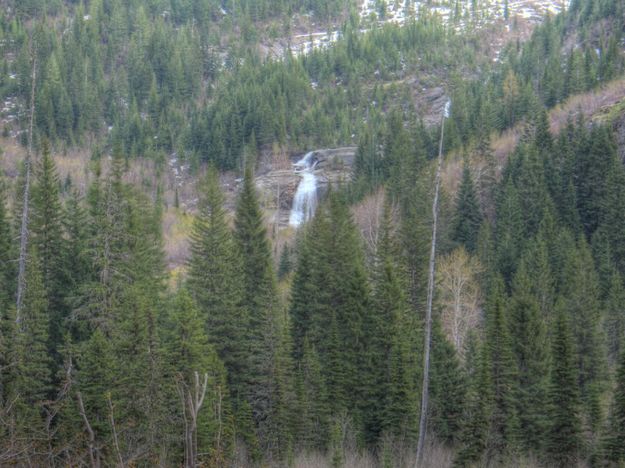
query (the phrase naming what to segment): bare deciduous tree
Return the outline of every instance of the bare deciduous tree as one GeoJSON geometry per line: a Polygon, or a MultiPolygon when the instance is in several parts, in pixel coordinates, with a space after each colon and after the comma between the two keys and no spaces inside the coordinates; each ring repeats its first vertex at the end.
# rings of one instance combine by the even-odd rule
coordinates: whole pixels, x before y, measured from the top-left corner
{"type": "Polygon", "coordinates": [[[437,287],[438,295],[438,300],[441,306],[441,320],[443,329],[447,337],[454,345],[460,356],[464,356],[464,347],[465,339],[469,331],[477,326],[480,315],[481,295],[477,276],[481,273],[482,268],[478,260],[467,253],[465,249],[461,247],[444,257],[439,263],[437,287]]]}
{"type": "Polygon", "coordinates": [[[207,389],[208,381],[208,374],[204,372],[204,379],[201,384],[199,374],[196,370],[194,373],[194,379],[191,389],[182,376],[179,376],[177,380],[177,389],[182,406],[185,435],[184,433],[185,460],[184,464],[185,468],[195,468],[197,465],[197,457],[198,453],[197,442],[197,426],[198,416],[204,401],[207,389]]]}
{"type": "MultiPolygon", "coordinates": [[[[384,211],[386,200],[386,194],[382,188],[375,193],[367,197],[352,210],[354,216],[354,220],[359,228],[363,237],[366,254],[369,261],[373,259],[377,250],[382,230],[384,219],[384,211]]],[[[395,220],[398,216],[398,207],[394,204],[391,208],[391,219],[395,220]]],[[[398,223],[393,223],[388,228],[393,229],[398,223]]]]}
{"type": "Polygon", "coordinates": [[[96,468],[100,466],[99,452],[96,447],[95,440],[95,434],[89,421],[87,417],[81,393],[77,392],[76,396],[78,401],[79,408],[79,412],[82,418],[84,423],[88,434],[89,446],[89,455],[90,461],[92,468],[96,468]]]}

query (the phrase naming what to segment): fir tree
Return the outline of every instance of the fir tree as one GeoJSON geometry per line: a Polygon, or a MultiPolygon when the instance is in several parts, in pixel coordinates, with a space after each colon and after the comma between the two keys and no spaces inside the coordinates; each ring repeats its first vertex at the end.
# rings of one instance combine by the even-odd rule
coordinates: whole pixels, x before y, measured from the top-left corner
{"type": "MultiPolygon", "coordinates": [[[[178,401],[172,402],[172,408],[179,408],[183,399],[194,392],[194,379],[197,372],[201,383],[206,375],[207,383],[203,404],[197,417],[197,431],[195,435],[199,457],[198,462],[219,465],[226,460],[232,447],[233,428],[231,418],[225,368],[209,341],[201,315],[186,289],[180,289],[174,297],[168,318],[168,332],[164,339],[167,368],[166,375],[170,385],[174,385],[178,391],[178,401]]],[[[176,431],[181,437],[184,433],[182,420],[187,414],[179,414],[176,423],[176,431]]]]}
{"type": "Polygon", "coordinates": [[[614,393],[611,411],[609,419],[608,430],[604,440],[604,456],[610,462],[618,466],[625,463],[625,351],[621,355],[616,376],[616,387],[614,393]]]}
{"type": "Polygon", "coordinates": [[[190,243],[191,256],[189,260],[188,283],[189,291],[196,301],[204,321],[204,327],[212,344],[227,368],[229,385],[234,399],[244,398],[247,390],[245,383],[249,376],[250,351],[246,341],[248,325],[246,311],[242,303],[242,286],[240,282],[240,260],[235,249],[234,240],[227,224],[222,195],[218,186],[217,173],[211,169],[200,186],[201,195],[198,207],[199,212],[194,220],[190,243]]]}
{"type": "Polygon", "coordinates": [[[616,363],[623,350],[622,345],[625,339],[625,288],[623,282],[623,278],[618,272],[614,271],[610,279],[608,294],[605,303],[604,308],[606,312],[605,325],[605,334],[607,341],[608,358],[610,363],[616,363]]]}
{"type": "Polygon", "coordinates": [[[246,168],[243,186],[237,202],[235,217],[235,242],[242,261],[241,281],[243,288],[242,304],[250,315],[246,324],[245,337],[251,358],[250,371],[246,381],[248,398],[254,418],[258,426],[259,438],[266,449],[273,455],[280,456],[280,449],[286,446],[289,424],[286,419],[288,412],[286,408],[292,382],[289,382],[290,364],[283,349],[285,324],[281,319],[276,287],[276,281],[270,249],[260,207],[257,198],[250,164],[246,168]]]}
{"type": "Polygon", "coordinates": [[[469,387],[463,428],[460,437],[461,447],[454,461],[454,465],[459,467],[472,466],[478,463],[482,457],[487,447],[489,435],[491,428],[490,422],[493,409],[493,398],[491,378],[491,367],[489,353],[486,346],[482,345],[471,355],[475,357],[476,365],[469,377],[469,387]]]}
{"type": "Polygon", "coordinates": [[[520,439],[525,449],[537,453],[541,450],[547,425],[546,406],[546,399],[548,379],[548,349],[545,325],[540,313],[540,306],[538,301],[531,291],[530,279],[526,265],[523,261],[514,278],[510,312],[510,325],[513,349],[518,369],[518,393],[515,399],[519,418],[520,439]]]}
{"type": "Polygon", "coordinates": [[[299,409],[297,429],[298,439],[304,448],[310,450],[324,450],[328,443],[328,434],[330,430],[330,419],[331,415],[329,411],[327,390],[323,368],[316,351],[306,338],[303,347],[303,352],[296,376],[296,388],[298,400],[297,408],[299,409]]]}
{"type": "Polygon", "coordinates": [[[476,194],[468,163],[465,161],[462,178],[459,189],[456,204],[456,209],[452,229],[452,239],[464,245],[471,254],[476,251],[478,234],[482,221],[482,215],[480,209],[479,201],[476,194]]]}
{"type": "MultiPolygon", "coordinates": [[[[77,389],[80,394],[91,427],[94,432],[95,443],[103,448],[101,456],[104,460],[114,460],[114,453],[109,449],[111,442],[110,411],[108,404],[111,393],[114,388],[114,362],[115,358],[110,342],[100,330],[96,330],[89,339],[79,345],[76,364],[78,368],[75,378],[77,389]]],[[[77,400],[66,417],[68,421],[72,421],[78,432],[84,430],[84,423],[79,413],[80,402],[77,400]]]]}
{"type": "Polygon", "coordinates": [[[517,392],[517,385],[518,369],[513,354],[508,321],[505,308],[505,300],[503,283],[500,279],[496,279],[487,304],[486,331],[485,347],[488,354],[491,374],[492,396],[493,400],[490,431],[488,445],[488,456],[500,460],[505,453],[516,446],[518,439],[518,417],[515,405],[515,399],[517,392]]]}
{"type": "Polygon", "coordinates": [[[8,383],[11,399],[16,399],[17,405],[17,430],[24,434],[34,435],[41,427],[42,420],[40,418],[43,405],[50,395],[52,388],[52,361],[50,357],[48,348],[49,318],[47,314],[46,295],[41,274],[41,266],[34,246],[29,252],[26,275],[26,287],[23,306],[22,316],[15,326],[13,338],[11,344],[13,350],[11,354],[12,364],[10,379],[8,383]]]}
{"type": "Polygon", "coordinates": [[[32,217],[30,225],[32,243],[36,245],[42,268],[42,278],[47,300],[48,312],[51,327],[49,336],[50,342],[50,349],[57,358],[56,348],[61,345],[63,337],[67,310],[64,299],[66,288],[66,271],[65,242],[63,228],[63,211],[59,194],[60,183],[48,144],[44,142],[42,157],[35,175],[35,182],[32,193],[32,217]]]}
{"type": "Polygon", "coordinates": [[[545,443],[547,452],[551,460],[558,466],[565,467],[574,465],[578,458],[581,448],[581,427],[577,369],[575,363],[573,342],[565,310],[562,306],[558,306],[553,332],[552,347],[552,362],[551,377],[548,392],[548,415],[550,423],[545,443]]]}
{"type": "Polygon", "coordinates": [[[368,417],[366,422],[365,437],[370,443],[377,441],[382,432],[409,440],[415,436],[416,411],[418,390],[415,386],[417,370],[410,358],[411,346],[414,342],[416,329],[406,294],[405,274],[398,259],[398,244],[392,233],[391,206],[387,203],[384,208],[380,239],[377,246],[373,276],[372,306],[364,325],[372,332],[367,343],[367,370],[373,381],[369,384],[365,411],[368,417]]]}
{"type": "Polygon", "coordinates": [[[435,319],[433,329],[432,354],[432,372],[430,386],[432,407],[431,426],[434,433],[442,440],[451,444],[459,440],[462,427],[465,399],[467,391],[465,377],[455,348],[447,339],[441,329],[439,321],[435,319]]]}
{"type": "Polygon", "coordinates": [[[578,386],[591,430],[596,430],[601,422],[602,416],[602,411],[600,403],[602,393],[605,387],[606,371],[606,349],[601,327],[602,315],[598,295],[598,282],[592,258],[585,240],[581,238],[578,242],[577,248],[573,248],[569,250],[563,272],[563,286],[561,290],[565,308],[569,311],[572,321],[571,327],[574,339],[575,355],[578,371],[578,386]]]}
{"type": "Polygon", "coordinates": [[[293,297],[291,311],[295,349],[300,350],[305,336],[307,336],[319,355],[327,381],[329,409],[332,414],[338,414],[344,411],[350,412],[359,428],[364,423],[362,409],[376,384],[373,368],[368,364],[369,354],[365,347],[366,343],[374,342],[377,332],[366,318],[370,300],[362,250],[357,232],[345,203],[336,193],[332,193],[323,205],[319,207],[302,243],[298,256],[298,263],[293,284],[293,297]]]}
{"type": "Polygon", "coordinates": [[[278,278],[283,279],[286,275],[290,273],[292,269],[291,255],[290,250],[288,244],[285,244],[282,249],[279,262],[278,273],[278,278]]]}

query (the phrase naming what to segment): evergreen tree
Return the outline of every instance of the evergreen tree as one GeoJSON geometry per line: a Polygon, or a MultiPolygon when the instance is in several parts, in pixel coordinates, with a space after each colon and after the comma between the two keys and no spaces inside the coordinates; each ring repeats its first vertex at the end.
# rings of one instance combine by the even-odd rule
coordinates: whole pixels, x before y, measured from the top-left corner
{"type": "Polygon", "coordinates": [[[614,394],[608,428],[608,432],[605,437],[604,444],[604,455],[607,460],[615,465],[619,466],[625,462],[625,351],[620,356],[616,379],[616,386],[614,394]]]}
{"type": "Polygon", "coordinates": [[[405,273],[397,259],[399,246],[392,232],[391,206],[387,203],[384,209],[380,238],[377,247],[373,276],[372,304],[364,325],[369,332],[366,351],[367,355],[366,368],[373,381],[367,383],[366,405],[364,410],[367,415],[365,434],[366,440],[371,443],[377,441],[383,431],[404,440],[414,440],[416,429],[418,400],[417,377],[417,366],[411,357],[416,340],[416,327],[406,294],[405,273]]]}
{"type": "Polygon", "coordinates": [[[287,325],[280,317],[281,307],[278,300],[273,262],[261,211],[254,186],[253,174],[250,163],[246,168],[243,186],[238,198],[235,216],[235,242],[242,261],[241,283],[243,287],[243,305],[249,314],[245,334],[251,358],[249,375],[247,377],[247,395],[258,430],[260,441],[270,454],[280,456],[280,449],[286,447],[289,425],[287,418],[292,383],[289,378],[290,372],[290,363],[286,356],[290,351],[282,349],[285,343],[283,335],[287,325]]]}
{"type": "Polygon", "coordinates": [[[316,351],[309,343],[308,339],[305,339],[301,358],[296,376],[296,389],[298,401],[297,407],[299,411],[297,418],[297,438],[305,450],[324,450],[328,443],[328,434],[330,430],[330,423],[331,415],[329,409],[327,388],[322,364],[316,351]]]}
{"type": "Polygon", "coordinates": [[[490,380],[492,388],[492,409],[489,438],[487,448],[488,458],[500,459],[508,451],[515,448],[518,441],[518,417],[515,402],[517,391],[517,385],[518,371],[513,352],[508,321],[507,317],[503,283],[500,279],[496,279],[492,287],[487,305],[485,346],[490,366],[490,380]]]}
{"type": "Polygon", "coordinates": [[[580,395],[584,404],[585,415],[592,430],[596,430],[602,421],[601,396],[605,388],[606,370],[606,356],[605,339],[602,333],[601,323],[603,319],[598,296],[598,282],[591,254],[585,240],[581,237],[577,246],[568,251],[563,271],[563,284],[561,290],[565,308],[569,311],[572,321],[571,327],[574,339],[575,358],[577,363],[578,375],[578,387],[581,391],[580,395]]]}
{"type": "Polygon", "coordinates": [[[234,240],[227,224],[225,211],[223,207],[223,196],[220,191],[216,172],[211,169],[199,187],[201,193],[197,216],[194,220],[190,243],[191,256],[189,260],[188,283],[189,291],[196,301],[204,321],[204,327],[212,343],[227,369],[230,390],[235,400],[246,397],[246,383],[250,378],[249,374],[250,352],[248,338],[247,312],[242,303],[243,290],[240,281],[240,260],[235,249],[234,240]]]}
{"type": "Polygon", "coordinates": [[[609,131],[604,127],[595,127],[588,137],[587,146],[578,146],[576,166],[577,197],[578,207],[583,228],[585,233],[588,238],[592,235],[599,225],[606,203],[609,175],[611,171],[615,157],[615,148],[609,131]]]}
{"type": "Polygon", "coordinates": [[[470,253],[476,252],[477,247],[477,242],[479,230],[482,222],[482,215],[480,209],[479,201],[476,194],[468,163],[465,161],[462,178],[458,192],[455,215],[453,220],[452,233],[451,237],[455,241],[463,244],[470,253]]]}
{"type": "MultiPolygon", "coordinates": [[[[110,342],[101,330],[96,330],[89,339],[81,343],[77,352],[77,360],[76,364],[78,369],[75,376],[76,385],[91,427],[94,432],[94,440],[97,445],[102,447],[101,453],[97,456],[105,460],[113,460],[115,456],[112,449],[111,442],[110,409],[108,405],[114,386],[114,361],[115,357],[110,342]]],[[[78,399],[65,416],[67,423],[73,423],[76,432],[83,432],[84,424],[79,412],[80,401],[78,399]]]]}
{"type": "Polygon", "coordinates": [[[67,315],[68,311],[64,299],[67,279],[66,270],[65,243],[63,225],[63,212],[59,192],[60,183],[48,144],[44,142],[42,157],[36,172],[32,193],[32,216],[30,225],[31,241],[36,245],[42,268],[42,278],[47,301],[49,321],[51,328],[49,334],[50,342],[49,346],[54,356],[58,358],[57,349],[62,343],[67,315]]]}
{"type": "Polygon", "coordinates": [[[502,274],[507,283],[511,281],[518,259],[519,254],[523,247],[523,224],[521,207],[518,192],[511,180],[508,180],[503,187],[497,205],[497,221],[495,231],[497,259],[497,263],[498,269],[502,274]]]}
{"type": "Polygon", "coordinates": [[[600,229],[604,229],[609,243],[613,261],[621,273],[625,274],[625,180],[625,169],[620,161],[614,158],[614,162],[607,175],[606,188],[606,192],[601,209],[603,214],[600,229]]]}
{"type": "Polygon", "coordinates": [[[541,450],[547,425],[546,404],[549,365],[548,356],[548,348],[545,324],[541,316],[539,302],[532,293],[528,269],[523,261],[514,278],[510,312],[510,325],[513,349],[518,369],[518,392],[516,399],[521,443],[525,449],[538,454],[541,450]]]}
{"type": "Polygon", "coordinates": [[[279,262],[278,273],[278,278],[283,279],[286,275],[290,273],[292,269],[291,258],[290,250],[288,244],[285,244],[282,249],[279,262]]]}
{"type": "Polygon", "coordinates": [[[553,332],[552,347],[552,363],[551,376],[548,393],[549,410],[548,415],[550,424],[546,440],[546,449],[550,458],[557,466],[565,467],[575,465],[581,450],[581,434],[580,403],[578,389],[578,378],[574,355],[575,351],[567,317],[564,309],[560,304],[557,311],[553,332]]]}
{"type": "Polygon", "coordinates": [[[432,371],[430,385],[432,412],[430,422],[433,432],[442,440],[452,444],[460,439],[465,404],[466,388],[466,382],[455,347],[447,339],[441,329],[439,320],[435,319],[433,329],[432,354],[432,371]]]}
{"type": "Polygon", "coordinates": [[[605,335],[607,339],[607,346],[609,362],[613,364],[617,362],[619,357],[622,353],[622,344],[625,339],[625,289],[622,276],[616,270],[610,278],[608,294],[605,303],[604,308],[606,312],[605,325],[605,335]]]}
{"type": "Polygon", "coordinates": [[[486,450],[491,427],[490,422],[494,404],[493,399],[489,353],[485,346],[481,345],[472,355],[476,361],[475,369],[469,375],[469,387],[463,428],[460,437],[461,447],[454,461],[454,465],[459,467],[472,466],[478,463],[486,450]]]}
{"type": "Polygon", "coordinates": [[[367,402],[367,395],[373,394],[377,381],[372,368],[368,363],[370,356],[366,348],[367,343],[373,343],[378,332],[372,328],[371,321],[367,319],[370,298],[362,250],[356,229],[344,201],[335,193],[331,193],[325,203],[319,207],[302,243],[293,284],[291,312],[295,350],[301,349],[303,341],[306,336],[319,355],[326,378],[330,413],[335,415],[348,411],[359,429],[364,426],[363,408],[367,402]]]}
{"type": "Polygon", "coordinates": [[[13,416],[15,419],[12,425],[17,436],[26,448],[30,444],[38,445],[37,439],[42,436],[40,432],[43,428],[42,411],[44,403],[50,396],[52,389],[52,362],[48,349],[49,318],[47,314],[46,295],[41,274],[41,267],[36,250],[33,246],[29,251],[26,275],[26,287],[21,317],[14,327],[14,335],[9,346],[13,349],[10,355],[11,369],[8,382],[10,401],[15,400],[16,406],[13,416]]]}
{"type": "Polygon", "coordinates": [[[202,406],[197,416],[196,443],[199,456],[198,463],[219,465],[227,459],[232,448],[233,431],[226,380],[226,371],[209,341],[201,315],[186,289],[180,289],[174,298],[167,321],[169,325],[167,334],[164,338],[167,365],[166,382],[176,388],[176,401],[171,401],[172,409],[176,411],[177,416],[174,430],[180,438],[184,435],[183,418],[189,416],[185,413],[181,414],[176,410],[183,405],[182,401],[194,394],[196,372],[201,385],[205,377],[207,384],[202,406]]]}

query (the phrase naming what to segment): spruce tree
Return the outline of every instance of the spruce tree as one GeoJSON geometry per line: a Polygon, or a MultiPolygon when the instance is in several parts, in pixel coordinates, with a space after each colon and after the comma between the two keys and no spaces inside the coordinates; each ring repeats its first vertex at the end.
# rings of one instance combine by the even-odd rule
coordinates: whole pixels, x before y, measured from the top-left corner
{"type": "Polygon", "coordinates": [[[523,261],[515,276],[513,284],[513,291],[510,307],[510,326],[513,350],[518,369],[518,386],[516,400],[517,411],[519,416],[519,431],[520,441],[524,449],[537,453],[541,450],[548,421],[546,414],[546,400],[549,365],[549,354],[545,324],[540,312],[540,306],[538,301],[531,291],[531,283],[526,265],[523,261]]]}
{"type": "Polygon", "coordinates": [[[244,335],[251,358],[250,371],[246,381],[247,387],[247,395],[258,430],[261,443],[271,456],[281,456],[281,451],[286,445],[289,427],[287,406],[291,396],[292,383],[289,378],[291,365],[287,355],[291,351],[282,349],[285,343],[284,334],[286,325],[280,313],[281,309],[277,295],[275,274],[266,230],[254,185],[251,164],[246,167],[242,190],[238,197],[235,216],[235,243],[242,262],[241,282],[243,289],[242,303],[249,315],[244,335]]]}
{"type": "Polygon", "coordinates": [[[482,344],[473,354],[476,364],[469,375],[469,383],[464,423],[460,436],[461,447],[454,461],[454,466],[463,467],[476,465],[482,458],[486,450],[491,427],[491,416],[494,403],[492,389],[490,356],[486,346],[482,344]]]}
{"type": "Polygon", "coordinates": [[[205,329],[211,342],[228,370],[229,386],[236,403],[238,398],[245,398],[246,392],[245,382],[250,378],[249,373],[250,351],[247,340],[247,312],[242,303],[243,291],[241,281],[240,259],[235,250],[234,239],[227,224],[226,215],[223,205],[223,196],[219,188],[216,170],[210,169],[207,175],[200,185],[200,198],[197,215],[194,220],[190,242],[191,255],[189,260],[188,281],[189,292],[194,298],[202,315],[205,329]]]}
{"type": "Polygon", "coordinates": [[[511,180],[507,180],[501,190],[497,205],[497,222],[495,228],[495,232],[497,259],[497,267],[508,284],[512,279],[519,255],[523,248],[524,239],[523,235],[524,231],[521,205],[518,192],[511,180]]]}
{"type": "Polygon", "coordinates": [[[372,326],[373,315],[368,318],[370,299],[362,249],[356,228],[344,200],[337,193],[331,193],[318,210],[306,233],[298,253],[298,263],[293,283],[291,313],[296,356],[299,360],[299,352],[306,336],[319,355],[327,381],[328,403],[332,415],[347,411],[359,429],[364,425],[363,410],[376,386],[375,368],[369,365],[371,356],[366,348],[367,343],[374,343],[378,332],[372,326]]]}
{"type": "Polygon", "coordinates": [[[605,328],[605,335],[607,339],[607,347],[609,363],[614,364],[618,361],[618,357],[622,354],[623,350],[622,344],[625,340],[625,287],[623,283],[623,277],[615,270],[610,279],[608,294],[604,304],[604,308],[606,312],[604,328],[605,328]]]}
{"type": "Polygon", "coordinates": [[[478,198],[475,191],[474,184],[468,163],[465,161],[462,178],[458,192],[452,228],[451,238],[455,241],[464,245],[471,254],[477,250],[477,242],[479,230],[482,222],[482,215],[478,198]]]}
{"type": "Polygon", "coordinates": [[[365,436],[368,442],[375,442],[383,432],[404,439],[411,440],[415,434],[417,399],[418,391],[414,384],[417,380],[417,370],[411,361],[411,346],[416,340],[417,327],[407,297],[407,285],[404,280],[405,272],[398,260],[399,246],[393,232],[391,207],[388,202],[384,208],[381,231],[374,262],[372,304],[364,325],[371,333],[367,341],[367,371],[373,380],[368,386],[366,406],[364,410],[367,416],[365,436]]]}
{"type": "Polygon", "coordinates": [[[291,253],[288,244],[285,244],[282,249],[279,262],[278,273],[278,278],[282,279],[292,271],[291,253]]]}
{"type": "Polygon", "coordinates": [[[607,174],[606,187],[606,193],[601,207],[602,213],[600,229],[604,229],[608,240],[613,258],[613,261],[621,274],[625,274],[625,169],[620,161],[615,157],[612,166],[607,174]]]}
{"type": "MultiPolygon", "coordinates": [[[[75,376],[76,387],[84,406],[89,423],[94,432],[95,444],[103,448],[100,457],[106,461],[115,459],[111,444],[110,410],[108,406],[114,386],[114,362],[115,358],[110,342],[101,330],[96,330],[89,338],[78,346],[76,364],[78,369],[75,376]]],[[[77,433],[82,433],[84,429],[84,422],[80,414],[80,402],[77,395],[73,407],[64,416],[67,423],[71,422],[77,433]]]]}
{"type": "Polygon", "coordinates": [[[52,386],[52,362],[48,349],[49,318],[47,314],[46,294],[41,273],[41,268],[35,247],[29,249],[26,275],[26,287],[21,319],[15,324],[13,337],[10,344],[12,351],[10,355],[11,369],[8,381],[10,400],[15,400],[16,406],[14,413],[18,437],[24,437],[25,444],[34,443],[41,434],[36,434],[43,429],[41,416],[44,402],[51,396],[52,386]]]}
{"type": "Polygon", "coordinates": [[[324,450],[329,442],[328,437],[331,414],[329,410],[327,388],[322,364],[314,347],[305,339],[303,346],[302,355],[296,375],[296,391],[298,400],[297,405],[299,412],[297,419],[297,438],[302,447],[307,450],[324,450]]]}
{"type": "Polygon", "coordinates": [[[506,307],[503,283],[501,279],[496,279],[492,287],[486,307],[486,328],[485,347],[488,354],[491,375],[490,375],[493,403],[490,423],[491,427],[487,448],[489,458],[499,460],[510,450],[515,448],[518,441],[518,415],[515,405],[518,371],[513,352],[506,307]]]}
{"type": "Polygon", "coordinates": [[[91,280],[92,269],[90,264],[89,251],[89,218],[81,199],[77,193],[73,192],[68,197],[65,204],[64,225],[64,231],[67,237],[66,248],[66,269],[67,273],[66,296],[66,303],[70,308],[80,290],[81,285],[91,280]]]}
{"type": "Polygon", "coordinates": [[[440,322],[436,317],[433,324],[432,357],[432,371],[430,385],[432,412],[430,423],[431,430],[442,440],[451,444],[459,440],[462,427],[465,399],[467,391],[465,376],[455,348],[447,339],[441,329],[440,322]]]}
{"type": "Polygon", "coordinates": [[[61,345],[68,311],[65,302],[67,276],[65,250],[66,246],[63,227],[63,212],[59,192],[60,183],[48,144],[44,142],[42,157],[35,173],[35,181],[33,185],[31,205],[32,215],[30,224],[31,240],[37,248],[42,270],[42,278],[47,300],[48,313],[51,327],[49,335],[51,352],[58,358],[56,349],[61,345]]]}
{"type": "Polygon", "coordinates": [[[580,404],[578,389],[578,373],[575,362],[573,341],[567,316],[564,307],[559,304],[553,329],[552,348],[552,365],[550,382],[548,392],[548,406],[549,427],[545,442],[547,453],[555,465],[563,467],[572,466],[577,462],[581,449],[582,440],[581,435],[580,404]]]}
{"type": "Polygon", "coordinates": [[[598,282],[594,265],[588,246],[584,239],[580,238],[576,247],[569,250],[563,272],[563,285],[561,292],[565,307],[572,318],[571,327],[574,339],[575,355],[578,371],[578,386],[584,406],[585,414],[591,430],[596,430],[601,422],[602,417],[601,396],[606,384],[606,355],[605,340],[602,333],[601,323],[603,319],[598,294],[598,282]]]}
{"type": "Polygon", "coordinates": [[[195,390],[195,373],[198,373],[200,385],[207,376],[207,385],[203,403],[198,415],[196,437],[197,448],[199,455],[198,462],[217,465],[225,462],[232,448],[233,427],[229,407],[229,398],[226,380],[226,370],[210,342],[205,330],[204,320],[186,289],[181,289],[176,294],[172,301],[167,320],[168,326],[164,339],[167,385],[175,387],[177,392],[171,395],[172,410],[176,411],[175,426],[172,430],[181,438],[184,434],[183,418],[189,414],[181,414],[178,410],[189,395],[193,395],[195,390]]]}
{"type": "Polygon", "coordinates": [[[625,352],[622,352],[619,361],[616,377],[616,387],[614,393],[608,427],[608,431],[604,438],[604,453],[605,459],[617,466],[619,466],[625,463],[625,352]]]}

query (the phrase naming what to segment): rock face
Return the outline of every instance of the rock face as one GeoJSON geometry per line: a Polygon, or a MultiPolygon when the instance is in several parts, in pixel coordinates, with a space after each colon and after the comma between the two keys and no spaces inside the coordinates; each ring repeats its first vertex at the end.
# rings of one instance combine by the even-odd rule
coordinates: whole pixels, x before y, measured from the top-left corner
{"type": "MultiPolygon", "coordinates": [[[[263,206],[273,218],[273,222],[280,227],[286,227],[288,224],[290,211],[292,207],[294,196],[302,177],[296,173],[294,168],[270,170],[256,177],[256,184],[263,206]]],[[[315,169],[319,193],[319,198],[323,198],[330,185],[337,186],[350,181],[356,151],[356,147],[342,147],[340,148],[314,150],[313,155],[317,162],[315,169]]],[[[301,153],[290,158],[293,163],[301,158],[301,153]]]]}

